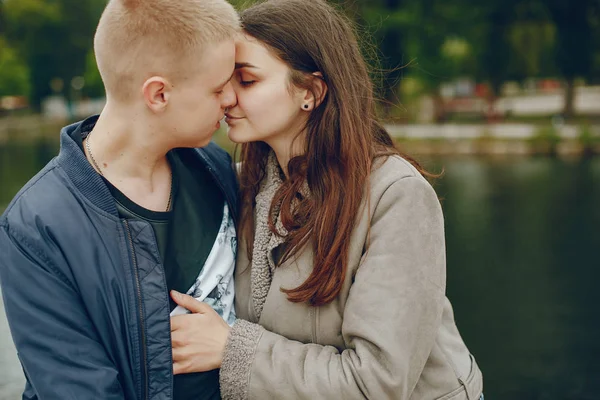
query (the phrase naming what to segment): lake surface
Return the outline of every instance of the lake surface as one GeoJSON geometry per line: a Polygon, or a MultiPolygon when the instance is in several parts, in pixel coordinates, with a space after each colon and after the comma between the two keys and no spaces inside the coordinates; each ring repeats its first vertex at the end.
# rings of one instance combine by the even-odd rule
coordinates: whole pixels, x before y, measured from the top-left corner
{"type": "MultiPolygon", "coordinates": [[[[514,158],[494,159],[459,157],[428,160],[426,165],[435,171],[445,168],[445,175],[435,185],[445,211],[448,263],[448,295],[454,306],[458,327],[483,371],[486,399],[589,400],[600,398],[600,292],[597,288],[600,278],[600,158],[569,160],[545,158],[514,158]]],[[[50,140],[33,144],[8,143],[0,146],[0,211],[4,208],[22,185],[56,154],[59,143],[50,140]]],[[[0,316],[0,399],[19,399],[22,377],[2,309],[0,316]]]]}

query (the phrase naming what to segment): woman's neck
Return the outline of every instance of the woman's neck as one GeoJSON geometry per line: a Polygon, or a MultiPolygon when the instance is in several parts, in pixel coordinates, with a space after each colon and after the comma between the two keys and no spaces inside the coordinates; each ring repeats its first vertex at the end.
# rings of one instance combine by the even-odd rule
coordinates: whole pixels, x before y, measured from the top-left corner
{"type": "Polygon", "coordinates": [[[286,178],[289,178],[288,165],[289,161],[294,157],[301,155],[304,151],[304,140],[306,132],[302,132],[301,134],[293,137],[280,137],[279,140],[271,140],[267,143],[275,153],[278,163],[286,178]]]}

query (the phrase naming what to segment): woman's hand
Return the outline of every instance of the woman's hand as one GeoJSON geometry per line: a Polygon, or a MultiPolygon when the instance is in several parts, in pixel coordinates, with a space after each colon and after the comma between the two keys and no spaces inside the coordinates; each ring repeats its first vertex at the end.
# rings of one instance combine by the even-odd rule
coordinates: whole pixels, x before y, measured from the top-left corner
{"type": "Polygon", "coordinates": [[[220,367],[222,362],[223,354],[230,330],[229,326],[210,306],[187,295],[171,290],[171,296],[177,304],[192,312],[192,314],[180,315],[171,317],[171,334],[173,358],[173,374],[178,374],[209,371],[220,367]]]}

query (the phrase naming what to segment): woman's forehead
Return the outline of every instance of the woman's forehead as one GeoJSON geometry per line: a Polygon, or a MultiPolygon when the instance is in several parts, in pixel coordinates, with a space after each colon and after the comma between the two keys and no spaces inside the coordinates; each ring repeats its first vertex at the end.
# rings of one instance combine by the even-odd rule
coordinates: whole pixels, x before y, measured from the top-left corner
{"type": "Polygon", "coordinates": [[[250,64],[258,68],[258,61],[263,61],[275,57],[265,44],[264,44],[255,38],[247,35],[244,35],[236,38],[236,62],[250,64]]]}

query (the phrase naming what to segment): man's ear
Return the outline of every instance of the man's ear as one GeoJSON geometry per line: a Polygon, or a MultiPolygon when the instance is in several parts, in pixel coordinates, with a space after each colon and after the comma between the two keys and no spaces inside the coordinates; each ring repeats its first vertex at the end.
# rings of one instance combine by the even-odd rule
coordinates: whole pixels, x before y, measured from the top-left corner
{"type": "Polygon", "coordinates": [[[303,110],[310,111],[319,106],[323,101],[327,93],[328,89],[327,85],[323,77],[322,73],[318,72],[314,72],[312,80],[312,91],[307,89],[304,99],[303,110]]]}
{"type": "Polygon", "coordinates": [[[165,110],[169,102],[172,89],[172,86],[169,81],[159,76],[153,76],[145,81],[143,87],[143,94],[147,107],[155,113],[162,112],[165,110]]]}

